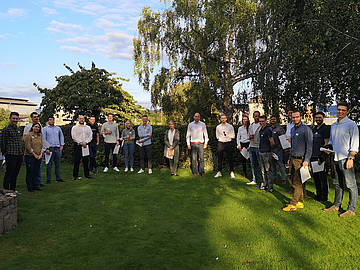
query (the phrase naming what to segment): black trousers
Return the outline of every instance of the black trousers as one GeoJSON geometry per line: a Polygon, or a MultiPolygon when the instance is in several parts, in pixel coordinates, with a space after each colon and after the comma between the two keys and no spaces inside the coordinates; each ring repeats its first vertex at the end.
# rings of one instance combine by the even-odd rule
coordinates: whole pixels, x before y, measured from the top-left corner
{"type": "Polygon", "coordinates": [[[16,190],[16,183],[17,177],[19,173],[23,159],[23,155],[7,155],[5,156],[6,166],[6,170],[4,178],[3,188],[5,189],[12,190],[16,190]]]}
{"type": "Polygon", "coordinates": [[[82,157],[82,147],[83,146],[75,144],[77,145],[74,145],[74,162],[73,173],[73,177],[78,177],[79,171],[79,167],[82,160],[84,171],[84,173],[85,177],[89,177],[89,156],[82,157]]]}
{"type": "MultiPolygon", "coordinates": [[[[317,200],[322,201],[327,201],[328,199],[328,182],[327,178],[328,172],[326,168],[325,167],[324,171],[315,173],[313,173],[313,175],[316,191],[316,196],[317,200]]],[[[317,158],[312,158],[311,161],[317,161],[317,158]]]]}
{"type": "MultiPolygon", "coordinates": [[[[241,153],[240,155],[241,161],[243,171],[243,175],[246,179],[247,177],[247,165],[248,161],[241,153]]],[[[248,148],[250,143],[249,142],[245,143],[240,142],[241,147],[244,148],[248,148]]]]}
{"type": "Polygon", "coordinates": [[[117,155],[112,153],[116,145],[116,143],[106,143],[104,144],[105,152],[105,167],[109,167],[109,159],[110,151],[111,151],[112,156],[113,160],[112,158],[113,167],[117,167],[117,155]]]}
{"type": "Polygon", "coordinates": [[[146,155],[148,163],[148,168],[151,169],[152,169],[152,144],[140,147],[139,153],[140,155],[140,165],[141,169],[145,170],[145,155],[146,155]]]}
{"type": "Polygon", "coordinates": [[[218,142],[217,150],[218,158],[218,171],[220,171],[221,172],[223,168],[223,162],[224,152],[226,153],[227,157],[229,163],[230,171],[234,171],[233,160],[233,150],[234,152],[233,143],[231,142],[218,142]]]}

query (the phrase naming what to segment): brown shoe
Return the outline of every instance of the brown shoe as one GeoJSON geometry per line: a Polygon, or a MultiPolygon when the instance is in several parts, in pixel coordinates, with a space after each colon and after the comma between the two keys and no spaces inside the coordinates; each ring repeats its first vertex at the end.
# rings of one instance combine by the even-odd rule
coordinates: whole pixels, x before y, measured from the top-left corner
{"type": "Polygon", "coordinates": [[[326,212],[330,212],[339,211],[339,208],[333,205],[331,207],[322,209],[322,211],[326,212]]]}
{"type": "Polygon", "coordinates": [[[339,217],[344,218],[344,217],[348,217],[355,216],[355,212],[349,211],[349,210],[339,215],[339,217]]]}

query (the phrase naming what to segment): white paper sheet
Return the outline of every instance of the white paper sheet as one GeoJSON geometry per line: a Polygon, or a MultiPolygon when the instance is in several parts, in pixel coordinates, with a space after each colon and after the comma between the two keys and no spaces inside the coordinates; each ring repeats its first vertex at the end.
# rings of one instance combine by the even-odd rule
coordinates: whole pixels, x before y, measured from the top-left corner
{"type": "Polygon", "coordinates": [[[276,160],[279,160],[279,157],[274,153],[272,153],[272,157],[276,160]]]}
{"type": "Polygon", "coordinates": [[[143,143],[141,143],[138,141],[136,141],[136,144],[141,147],[143,146],[143,143]]]}
{"type": "Polygon", "coordinates": [[[49,153],[51,154],[46,154],[45,152],[45,164],[48,164],[51,158],[52,154],[52,152],[49,153]]]}
{"type": "Polygon", "coordinates": [[[245,159],[249,159],[249,151],[247,151],[247,150],[244,146],[241,151],[241,153],[245,159]]]}
{"type": "Polygon", "coordinates": [[[83,146],[82,149],[82,155],[83,157],[88,156],[90,155],[89,150],[89,148],[87,144],[85,148],[83,146]]]}
{"type": "Polygon", "coordinates": [[[302,183],[305,183],[309,178],[310,180],[311,176],[309,170],[309,166],[304,167],[303,165],[300,169],[300,172],[302,183]]]}
{"type": "Polygon", "coordinates": [[[283,149],[287,149],[291,147],[291,145],[289,141],[288,140],[287,136],[285,134],[280,136],[279,137],[279,138],[281,145],[283,149]]]}
{"type": "Polygon", "coordinates": [[[326,162],[322,162],[319,166],[318,161],[314,161],[310,163],[312,164],[311,165],[313,173],[321,172],[324,171],[325,165],[324,167],[325,163],[326,162]]]}
{"type": "Polygon", "coordinates": [[[120,146],[121,145],[117,145],[114,147],[113,154],[119,154],[120,146]]]}
{"type": "Polygon", "coordinates": [[[332,153],[335,152],[330,149],[328,149],[326,148],[322,147],[321,146],[320,151],[326,152],[330,152],[332,153]]]}

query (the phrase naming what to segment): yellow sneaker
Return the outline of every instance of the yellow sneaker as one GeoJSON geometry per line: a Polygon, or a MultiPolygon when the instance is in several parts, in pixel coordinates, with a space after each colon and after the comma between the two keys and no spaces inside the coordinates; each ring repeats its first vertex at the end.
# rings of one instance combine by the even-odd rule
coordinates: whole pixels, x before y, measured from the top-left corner
{"type": "Polygon", "coordinates": [[[282,210],[286,212],[295,211],[297,210],[297,207],[293,205],[289,204],[287,206],[282,209],[282,210]]]}
{"type": "Polygon", "coordinates": [[[304,207],[304,203],[300,202],[299,201],[296,205],[296,208],[301,209],[305,208],[304,207]]]}

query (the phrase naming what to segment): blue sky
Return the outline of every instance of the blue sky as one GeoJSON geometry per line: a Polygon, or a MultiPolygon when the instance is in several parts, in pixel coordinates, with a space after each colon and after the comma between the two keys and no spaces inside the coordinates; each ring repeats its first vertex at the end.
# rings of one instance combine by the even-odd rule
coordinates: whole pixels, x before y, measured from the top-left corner
{"type": "Polygon", "coordinates": [[[52,87],[56,85],[55,76],[67,74],[67,70],[63,66],[64,62],[76,70],[78,62],[85,67],[90,67],[93,60],[98,67],[106,69],[130,80],[129,82],[124,82],[123,88],[133,95],[140,104],[149,103],[150,99],[150,94],[144,91],[133,75],[132,40],[136,33],[137,22],[143,6],[149,6],[155,9],[161,9],[165,5],[159,0],[70,0],[0,0],[0,96],[24,98],[36,103],[41,103],[41,96],[32,85],[34,81],[42,87],[52,87]]]}

